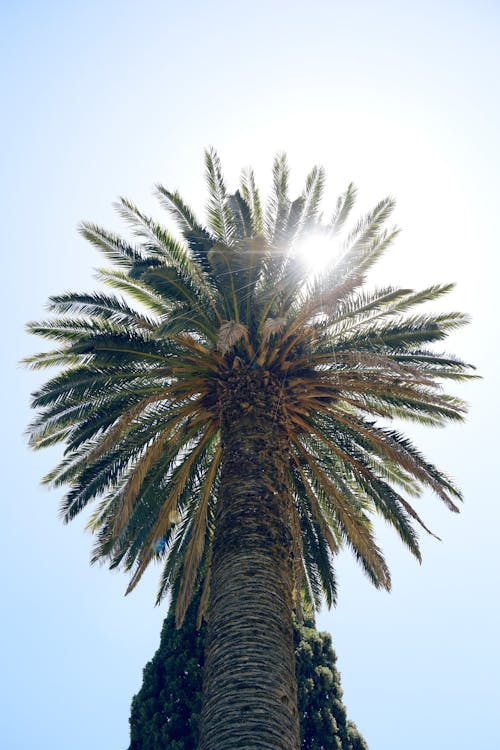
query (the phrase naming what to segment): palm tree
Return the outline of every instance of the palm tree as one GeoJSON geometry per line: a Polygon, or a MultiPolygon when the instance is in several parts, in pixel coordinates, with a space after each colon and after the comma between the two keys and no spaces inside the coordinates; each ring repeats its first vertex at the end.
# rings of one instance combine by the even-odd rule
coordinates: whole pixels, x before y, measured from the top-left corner
{"type": "Polygon", "coordinates": [[[401,288],[363,289],[365,274],[396,237],[398,228],[383,228],[395,204],[387,197],[346,232],[345,226],[356,196],[353,184],[339,197],[331,220],[324,224],[318,214],[324,179],[322,168],[312,169],[302,195],[292,201],[288,198],[288,168],[284,155],[275,158],[272,194],[264,210],[251,169],[243,172],[240,190],[228,195],[215,151],[206,153],[208,188],[208,227],[202,226],[178,194],[157,185],[158,198],[178,222],[183,238],[179,239],[122,197],[117,208],[140,242],[134,245],[91,223],[82,224],[81,233],[113,263],[116,269],[99,271],[100,280],[137,303],[111,293],[66,293],[50,298],[50,309],[61,316],[28,326],[32,332],[59,342],[56,350],[26,360],[34,367],[65,366],[32,397],[39,414],[31,428],[31,444],[37,448],[65,442],[65,458],[43,481],[53,485],[70,485],[61,507],[64,520],[69,521],[92,501],[99,500],[88,523],[97,536],[93,558],[133,571],[127,593],[133,589],[152,560],[164,560],[158,598],[175,588],[177,623],[181,623],[197,582],[205,580],[199,616],[207,612],[208,626],[200,749],[299,749],[293,648],[292,609],[300,613],[301,600],[316,606],[322,593],[330,605],[336,592],[332,558],[345,542],[376,586],[390,589],[390,574],[372,533],[372,514],[388,519],[412,553],[420,559],[415,523],[428,530],[409,500],[427,486],[454,512],[460,493],[453,483],[387,422],[395,417],[436,425],[463,418],[464,403],[440,390],[441,380],[471,377],[468,364],[428,347],[467,320],[461,313],[414,314],[409,310],[449,292],[451,286],[433,286],[420,292],[401,288]],[[332,244],[329,264],[319,273],[309,272],[299,248],[306,238],[332,244]]]}

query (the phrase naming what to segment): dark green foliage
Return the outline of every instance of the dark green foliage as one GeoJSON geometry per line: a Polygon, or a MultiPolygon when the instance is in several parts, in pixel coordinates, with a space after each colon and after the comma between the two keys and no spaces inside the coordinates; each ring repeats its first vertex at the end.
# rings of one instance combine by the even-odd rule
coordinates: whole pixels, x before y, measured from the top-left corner
{"type": "MultiPolygon", "coordinates": [[[[180,629],[175,629],[175,613],[171,610],[163,625],[160,645],[152,660],[145,666],[142,687],[132,702],[130,722],[131,736],[129,750],[196,750],[198,738],[198,725],[201,706],[201,695],[205,625],[198,631],[195,626],[198,596],[188,610],[184,624],[180,629]]],[[[301,741],[301,750],[367,750],[367,745],[352,722],[347,722],[339,674],[335,666],[336,660],[329,634],[317,632],[311,619],[300,626],[296,624],[294,631],[301,741]]]]}
{"type": "Polygon", "coordinates": [[[331,644],[330,634],[317,632],[312,619],[305,621],[303,625],[296,625],[294,635],[295,640],[296,670],[298,686],[298,705],[300,721],[301,750],[367,750],[367,746],[354,724],[346,721],[346,709],[342,701],[342,691],[340,683],[340,676],[336,668],[336,656],[331,644]]]}
{"type": "Polygon", "coordinates": [[[347,725],[347,729],[348,743],[350,743],[348,746],[350,750],[368,750],[368,746],[367,744],[354,723],[348,720],[347,725]]]}
{"type": "Polygon", "coordinates": [[[205,624],[200,630],[196,629],[197,600],[188,610],[182,628],[175,629],[175,613],[171,610],[163,625],[159,649],[144,670],[142,687],[132,702],[130,721],[130,750],[195,750],[197,745],[199,716],[201,708],[201,693],[205,624]]]}

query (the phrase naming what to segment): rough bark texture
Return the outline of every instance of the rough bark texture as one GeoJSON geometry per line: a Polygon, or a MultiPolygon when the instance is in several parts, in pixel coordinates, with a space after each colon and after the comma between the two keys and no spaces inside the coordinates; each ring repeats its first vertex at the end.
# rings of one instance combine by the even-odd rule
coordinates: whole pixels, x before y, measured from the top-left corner
{"type": "Polygon", "coordinates": [[[221,391],[220,399],[223,458],[220,494],[216,514],[216,535],[214,539],[205,664],[200,750],[299,750],[299,734],[292,620],[292,548],[289,521],[289,496],[286,478],[287,442],[280,410],[280,386],[261,371],[236,372],[221,391]]]}

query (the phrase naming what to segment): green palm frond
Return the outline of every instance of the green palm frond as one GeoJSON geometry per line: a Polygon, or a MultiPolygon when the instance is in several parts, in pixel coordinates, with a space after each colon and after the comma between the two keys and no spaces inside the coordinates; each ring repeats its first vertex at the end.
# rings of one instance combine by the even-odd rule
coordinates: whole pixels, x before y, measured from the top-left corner
{"type": "Polygon", "coordinates": [[[354,183],[350,183],[345,192],[340,195],[337,200],[334,213],[329,226],[333,235],[339,234],[343,228],[355,203],[357,191],[354,183]]]}
{"type": "Polygon", "coordinates": [[[276,155],[273,166],[273,182],[266,212],[266,233],[268,240],[271,245],[278,245],[284,235],[291,203],[288,194],[288,187],[289,171],[286,154],[283,153],[276,155]]]}
{"type": "Polygon", "coordinates": [[[129,295],[135,301],[143,305],[149,310],[160,316],[169,313],[172,308],[172,302],[156,294],[152,287],[148,286],[137,279],[133,278],[129,275],[107,269],[98,269],[96,274],[98,279],[107,286],[114,289],[129,295]]]}
{"type": "Polygon", "coordinates": [[[123,298],[100,293],[86,294],[68,293],[49,297],[49,311],[61,314],[79,314],[87,316],[97,316],[104,320],[108,319],[119,324],[128,325],[134,325],[149,330],[154,330],[158,323],[158,319],[142,315],[136,310],[127,304],[123,298]]]}
{"type": "Polygon", "coordinates": [[[234,224],[234,218],[228,204],[228,197],[221,169],[220,159],[214,149],[210,149],[205,152],[206,179],[209,195],[209,199],[207,207],[210,228],[214,235],[227,246],[231,245],[234,238],[235,229],[234,224]]]}
{"type": "Polygon", "coordinates": [[[107,231],[95,224],[85,222],[80,225],[79,230],[82,236],[86,239],[105,255],[109,260],[119,266],[128,270],[137,262],[142,262],[146,256],[131,245],[122,240],[118,235],[107,231]]]}
{"type": "Polygon", "coordinates": [[[262,206],[259,192],[256,185],[254,171],[251,169],[242,170],[240,190],[242,196],[249,208],[252,221],[252,231],[250,236],[258,237],[262,235],[264,226],[262,206]]]}
{"type": "Polygon", "coordinates": [[[303,211],[301,219],[301,225],[306,230],[312,227],[318,218],[318,213],[323,195],[325,182],[325,173],[322,167],[316,166],[311,171],[307,177],[304,192],[302,196],[303,204],[303,211]]]}

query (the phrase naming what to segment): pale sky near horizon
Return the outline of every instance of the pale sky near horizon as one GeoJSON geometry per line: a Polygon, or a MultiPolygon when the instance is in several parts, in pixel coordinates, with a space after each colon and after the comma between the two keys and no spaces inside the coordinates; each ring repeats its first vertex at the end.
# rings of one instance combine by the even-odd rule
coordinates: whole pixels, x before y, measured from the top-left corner
{"type": "Polygon", "coordinates": [[[163,215],[150,193],[156,181],[177,189],[203,215],[203,149],[212,144],[218,149],[230,189],[235,189],[240,168],[251,163],[263,188],[269,184],[273,154],[288,151],[294,193],[300,192],[307,170],[318,161],[325,166],[328,180],[325,214],[351,179],[359,186],[359,211],[390,193],[398,199],[395,219],[404,232],[374,274],[376,281],[418,287],[436,282],[458,282],[444,307],[469,311],[473,324],[450,338],[447,348],[477,365],[483,380],[455,389],[471,403],[467,422],[441,431],[407,428],[422,450],[459,482],[466,500],[460,516],[451,515],[433,496],[423,496],[418,509],[443,542],[421,537],[424,561],[420,567],[383,526],[379,535],[392,569],[393,592],[375,592],[347,552],[338,558],[339,600],[337,608],[318,617],[318,627],[332,632],[349,718],[356,722],[371,750],[464,750],[500,747],[498,532],[500,520],[496,446],[498,411],[498,337],[499,73],[499,2],[283,2],[159,2],[0,2],[3,255],[7,270],[4,287],[3,446],[4,471],[1,533],[3,612],[0,627],[2,649],[1,746],[8,750],[127,750],[130,699],[140,686],[142,668],[155,651],[166,607],[153,607],[159,571],[154,568],[131,596],[123,598],[127,577],[88,564],[92,541],[81,518],[65,528],[58,518],[59,493],[40,489],[39,480],[57,460],[60,450],[31,453],[22,434],[30,418],[28,396],[46,376],[21,369],[18,361],[44,344],[23,334],[26,321],[44,317],[48,295],[69,290],[90,291],[98,287],[91,269],[104,263],[75,231],[83,218],[126,233],[111,204],[122,193],[159,218],[163,215]]]}

